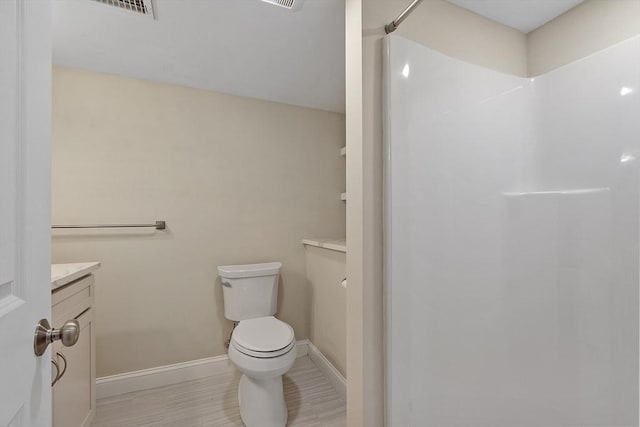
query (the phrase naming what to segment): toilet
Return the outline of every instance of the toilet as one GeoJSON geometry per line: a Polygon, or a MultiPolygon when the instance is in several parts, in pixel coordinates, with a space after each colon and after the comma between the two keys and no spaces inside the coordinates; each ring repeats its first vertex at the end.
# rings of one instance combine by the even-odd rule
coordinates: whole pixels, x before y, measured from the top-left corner
{"type": "Polygon", "coordinates": [[[288,414],[283,391],[282,377],[293,365],[296,358],[295,337],[293,327],[273,316],[277,310],[278,283],[281,262],[258,264],[219,266],[218,271],[223,287],[224,314],[227,319],[238,323],[234,329],[229,343],[228,356],[242,374],[238,390],[238,396],[241,419],[247,427],[282,427],[286,425],[288,414]]]}

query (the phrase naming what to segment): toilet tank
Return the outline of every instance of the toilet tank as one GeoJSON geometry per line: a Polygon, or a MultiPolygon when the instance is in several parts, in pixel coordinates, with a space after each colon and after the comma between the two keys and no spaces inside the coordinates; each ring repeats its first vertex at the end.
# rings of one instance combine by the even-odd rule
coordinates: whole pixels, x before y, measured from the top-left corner
{"type": "Polygon", "coordinates": [[[218,266],[218,272],[222,282],[223,290],[224,314],[228,320],[237,321],[260,317],[271,316],[277,312],[277,302],[279,275],[281,263],[277,262],[270,263],[218,266]]]}

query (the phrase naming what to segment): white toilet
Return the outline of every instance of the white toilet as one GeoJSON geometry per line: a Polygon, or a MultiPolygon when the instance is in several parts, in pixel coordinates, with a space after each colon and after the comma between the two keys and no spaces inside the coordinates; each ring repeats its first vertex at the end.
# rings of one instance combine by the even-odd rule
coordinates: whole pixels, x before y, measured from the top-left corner
{"type": "Polygon", "coordinates": [[[294,331],[291,326],[273,317],[277,310],[278,281],[281,262],[226,266],[219,266],[218,271],[223,287],[224,312],[227,319],[238,322],[231,336],[228,353],[230,359],[242,373],[238,393],[241,418],[247,427],[284,427],[287,422],[287,410],[283,394],[282,376],[293,366],[296,356],[294,331]]]}

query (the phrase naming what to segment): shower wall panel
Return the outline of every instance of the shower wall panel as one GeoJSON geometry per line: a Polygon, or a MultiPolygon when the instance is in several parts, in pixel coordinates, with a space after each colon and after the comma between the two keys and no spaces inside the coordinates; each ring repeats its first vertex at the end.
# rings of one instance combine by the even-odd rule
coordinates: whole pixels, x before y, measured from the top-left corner
{"type": "Polygon", "coordinates": [[[392,35],[385,41],[385,175],[385,235],[387,378],[387,421],[390,426],[626,426],[638,424],[638,254],[640,128],[640,38],[635,38],[535,79],[514,77],[452,59],[416,43],[392,35]]]}

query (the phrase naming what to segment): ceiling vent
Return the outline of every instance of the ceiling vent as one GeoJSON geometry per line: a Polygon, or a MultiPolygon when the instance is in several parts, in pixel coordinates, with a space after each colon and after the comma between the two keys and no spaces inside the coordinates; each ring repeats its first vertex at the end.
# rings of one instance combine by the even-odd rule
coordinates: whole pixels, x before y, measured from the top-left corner
{"type": "Polygon", "coordinates": [[[289,10],[294,11],[298,10],[301,6],[302,0],[262,0],[263,2],[278,6],[289,10]]]}
{"type": "Polygon", "coordinates": [[[153,6],[153,0],[95,0],[97,2],[127,10],[137,13],[155,18],[155,12],[153,6]]]}

